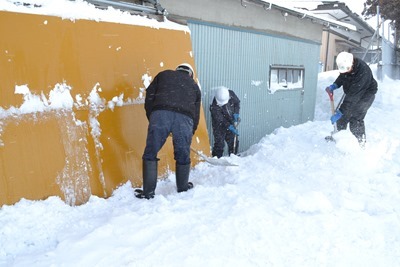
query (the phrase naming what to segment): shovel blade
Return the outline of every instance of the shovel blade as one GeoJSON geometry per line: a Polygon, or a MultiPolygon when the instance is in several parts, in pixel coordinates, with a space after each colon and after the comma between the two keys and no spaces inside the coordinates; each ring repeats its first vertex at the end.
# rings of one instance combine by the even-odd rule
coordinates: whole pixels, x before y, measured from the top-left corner
{"type": "Polygon", "coordinates": [[[208,163],[215,166],[239,166],[236,164],[232,163],[225,158],[212,158],[208,157],[202,153],[192,148],[190,149],[194,152],[201,158],[208,163]]]}
{"type": "Polygon", "coordinates": [[[239,165],[229,162],[227,159],[223,158],[215,158],[203,157],[204,160],[209,163],[215,166],[237,166],[239,165]]]}

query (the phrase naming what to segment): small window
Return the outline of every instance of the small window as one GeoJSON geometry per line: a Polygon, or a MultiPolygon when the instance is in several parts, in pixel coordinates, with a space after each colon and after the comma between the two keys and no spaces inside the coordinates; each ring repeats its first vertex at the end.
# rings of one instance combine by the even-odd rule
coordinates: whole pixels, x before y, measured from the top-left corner
{"type": "Polygon", "coordinates": [[[302,89],[304,86],[304,66],[297,66],[275,65],[270,65],[270,77],[269,90],[273,93],[278,90],[283,90],[302,89]]]}

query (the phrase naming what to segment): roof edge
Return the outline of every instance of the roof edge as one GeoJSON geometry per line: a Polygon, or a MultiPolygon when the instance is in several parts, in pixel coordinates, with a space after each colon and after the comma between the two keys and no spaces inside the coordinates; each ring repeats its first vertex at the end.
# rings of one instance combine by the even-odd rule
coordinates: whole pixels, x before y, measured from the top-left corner
{"type": "MultiPolygon", "coordinates": [[[[301,19],[309,19],[314,22],[316,22],[322,25],[327,26],[333,25],[334,26],[350,31],[357,31],[356,27],[355,26],[350,24],[324,18],[314,14],[308,11],[288,6],[286,6],[280,3],[279,4],[274,1],[254,0],[246,0],[248,2],[252,2],[259,5],[263,6],[264,9],[269,10],[272,8],[286,12],[301,19]]],[[[243,2],[245,0],[240,0],[243,2]]]]}

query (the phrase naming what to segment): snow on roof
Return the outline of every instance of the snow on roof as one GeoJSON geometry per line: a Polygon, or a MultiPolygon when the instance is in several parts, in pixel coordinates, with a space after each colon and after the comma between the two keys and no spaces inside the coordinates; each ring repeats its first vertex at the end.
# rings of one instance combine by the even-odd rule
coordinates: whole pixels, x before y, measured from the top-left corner
{"type": "MultiPolygon", "coordinates": [[[[67,0],[24,0],[21,2],[11,0],[0,1],[0,10],[14,12],[55,16],[61,17],[63,19],[69,19],[73,21],[80,19],[117,23],[144,26],[160,29],[160,28],[185,31],[190,32],[189,28],[185,25],[183,25],[169,21],[165,17],[163,22],[162,22],[139,15],[133,15],[128,12],[116,9],[110,6],[105,10],[97,8],[94,5],[82,0],[71,1],[67,0]]],[[[297,14],[303,18],[309,18],[317,21],[321,23],[328,23],[351,30],[356,31],[356,27],[350,24],[345,23],[319,16],[305,10],[293,7],[290,2],[284,3],[278,3],[275,1],[269,1],[259,0],[266,5],[274,5],[276,8],[297,14]]]]}
{"type": "Polygon", "coordinates": [[[286,2],[282,3],[281,0],[278,4],[277,1],[271,1],[261,0],[259,1],[263,2],[268,6],[274,5],[277,9],[285,10],[291,13],[297,14],[301,16],[301,18],[309,18],[309,19],[318,21],[319,23],[326,24],[326,23],[338,26],[349,30],[356,31],[357,31],[357,28],[353,25],[335,20],[326,18],[312,13],[312,12],[302,9],[293,7],[291,3],[292,2],[286,2]]]}
{"type": "Polygon", "coordinates": [[[281,0],[280,3],[285,3],[285,5],[293,7],[300,9],[304,8],[307,10],[312,10],[317,8],[319,4],[320,5],[324,4],[323,3],[322,1],[295,1],[285,0],[281,0]]]}
{"type": "Polygon", "coordinates": [[[110,6],[105,10],[97,8],[94,5],[82,0],[71,1],[67,0],[25,0],[21,1],[9,0],[0,1],[0,11],[6,11],[30,14],[45,15],[61,17],[63,19],[68,19],[72,21],[82,19],[107,22],[126,24],[144,26],[159,29],[161,28],[175,30],[190,31],[186,25],[182,25],[169,21],[165,17],[163,22],[160,22],[155,19],[151,19],[140,15],[133,15],[128,12],[121,11],[110,6]]]}

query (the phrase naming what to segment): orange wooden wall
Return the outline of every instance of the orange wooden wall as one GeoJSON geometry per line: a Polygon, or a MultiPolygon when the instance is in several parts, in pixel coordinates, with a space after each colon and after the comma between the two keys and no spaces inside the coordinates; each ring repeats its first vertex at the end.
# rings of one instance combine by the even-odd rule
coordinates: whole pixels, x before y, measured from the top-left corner
{"type": "MultiPolygon", "coordinates": [[[[194,65],[190,35],[187,31],[83,20],[64,20],[58,17],[0,11],[0,204],[12,204],[23,198],[36,200],[55,195],[60,196],[70,205],[85,203],[91,195],[107,197],[120,185],[130,180],[134,186],[141,186],[142,176],[141,157],[144,149],[148,123],[143,107],[146,83],[163,69],[173,69],[183,61],[194,65]],[[55,92],[63,93],[73,101],[73,106],[55,109],[49,101],[55,92]],[[44,106],[40,112],[27,112],[25,107],[35,99],[44,106]],[[26,86],[31,93],[26,96],[16,93],[16,86],[26,86]],[[118,97],[124,104],[118,104],[118,97]]],[[[159,154],[160,161],[159,176],[161,177],[175,167],[170,140],[159,154]]],[[[193,140],[193,147],[208,153],[210,148],[206,126],[203,113],[199,127],[193,140]]],[[[192,163],[196,165],[197,159],[193,154],[192,163]]]]}

